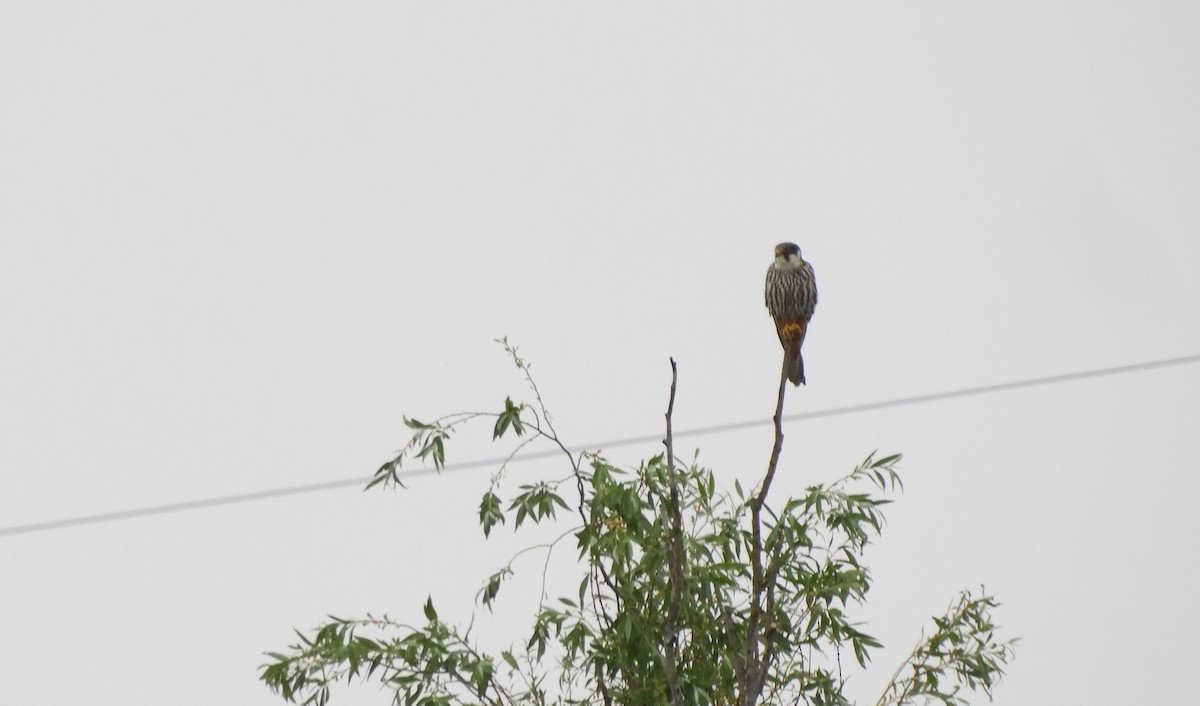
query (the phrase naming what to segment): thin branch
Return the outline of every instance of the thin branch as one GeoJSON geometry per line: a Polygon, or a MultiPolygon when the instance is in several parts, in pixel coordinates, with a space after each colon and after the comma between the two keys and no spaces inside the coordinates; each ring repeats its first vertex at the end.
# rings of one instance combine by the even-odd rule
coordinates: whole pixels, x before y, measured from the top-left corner
{"type": "MultiPolygon", "coordinates": [[[[577,511],[585,528],[591,525],[591,519],[587,510],[587,495],[585,485],[585,478],[581,468],[586,452],[581,450],[577,456],[568,449],[559,437],[539,389],[530,371],[530,366],[519,354],[516,347],[505,338],[495,339],[504,349],[524,376],[536,399],[537,409],[531,409],[537,421],[533,426],[538,434],[548,439],[566,455],[571,465],[576,484],[578,499],[577,511]],[[540,428],[543,421],[546,429],[540,428]],[[539,419],[538,410],[542,413],[539,419]]],[[[591,581],[591,588],[593,607],[605,629],[611,629],[612,619],[601,597],[601,585],[607,586],[619,605],[621,597],[615,582],[606,570],[601,559],[597,558],[592,562],[591,581]]],[[[597,675],[606,702],[611,703],[611,699],[604,684],[602,675],[597,675]]]]}
{"type": "Polygon", "coordinates": [[[672,375],[668,408],[665,415],[666,423],[666,436],[665,440],[670,491],[669,517],[670,523],[666,545],[666,556],[668,564],[668,577],[669,601],[666,619],[663,626],[664,667],[669,689],[671,704],[675,706],[683,706],[683,696],[677,672],[678,652],[678,623],[683,583],[682,560],[683,543],[680,495],[674,455],[672,420],[677,381],[677,361],[670,359],[672,375]]]}
{"type": "MultiPolygon", "coordinates": [[[[504,703],[515,705],[517,702],[505,687],[495,677],[495,673],[491,672],[487,678],[487,682],[500,697],[504,703]]],[[[464,640],[454,635],[454,639],[458,642],[460,647],[467,652],[478,662],[492,663],[490,659],[480,654],[464,640]]],[[[450,670],[451,675],[471,692],[480,698],[484,698],[482,693],[476,693],[476,688],[474,684],[463,676],[458,670],[450,670]]],[[[491,700],[495,703],[500,703],[501,699],[491,700]]]]}
{"type": "MultiPolygon", "coordinates": [[[[578,459],[563,443],[547,420],[547,431],[536,425],[528,425],[539,435],[551,441],[565,454],[571,464],[579,500],[577,511],[585,528],[591,524],[587,511],[587,497],[584,483],[585,479],[580,465],[587,452],[580,452],[578,459]]],[[[601,562],[593,564],[599,572],[600,578],[596,580],[595,585],[598,590],[601,579],[619,600],[619,592],[615,583],[601,562]]],[[[607,626],[611,626],[611,618],[601,604],[596,607],[607,626]]],[[[527,369],[520,362],[518,366],[528,375],[527,369]]],[[[533,385],[531,378],[529,383],[533,385]]]]}
{"type": "Polygon", "coordinates": [[[602,696],[605,706],[612,706],[613,702],[613,698],[609,691],[601,669],[597,667],[597,672],[596,676],[597,680],[598,688],[602,696]]]}
{"type": "Polygon", "coordinates": [[[760,625],[763,615],[765,600],[773,601],[773,590],[767,598],[767,582],[764,576],[762,550],[762,525],[761,514],[776,472],[783,442],[782,415],[787,382],[788,363],[786,351],[782,361],[774,423],[774,442],[767,470],[760,487],[751,502],[751,543],[750,554],[752,574],[752,581],[745,647],[743,657],[742,672],[739,676],[740,702],[743,706],[753,706],[760,696],[769,667],[768,661],[775,655],[770,650],[765,659],[760,657],[760,625]]]}
{"type": "Polygon", "coordinates": [[[503,477],[509,465],[525,447],[537,440],[537,436],[551,438],[544,434],[540,429],[535,427],[538,436],[531,435],[520,442],[502,462],[498,470],[492,475],[491,484],[492,489],[496,488],[499,482],[503,477]]]}
{"type": "MultiPolygon", "coordinates": [[[[753,510],[755,518],[757,518],[765,502],[776,471],[783,444],[782,415],[787,382],[787,362],[785,358],[778,390],[776,411],[773,418],[774,426],[774,443],[767,470],[760,489],[754,500],[753,510]]],[[[755,519],[756,527],[758,523],[755,519]]]]}
{"type": "Polygon", "coordinates": [[[911,652],[898,666],[887,683],[887,687],[877,703],[877,706],[884,706],[889,703],[902,704],[909,695],[911,684],[908,679],[901,680],[900,676],[906,667],[911,667],[918,657],[921,649],[926,641],[923,631],[921,637],[911,652]],[[898,689],[898,693],[889,698],[893,691],[898,689]]]}

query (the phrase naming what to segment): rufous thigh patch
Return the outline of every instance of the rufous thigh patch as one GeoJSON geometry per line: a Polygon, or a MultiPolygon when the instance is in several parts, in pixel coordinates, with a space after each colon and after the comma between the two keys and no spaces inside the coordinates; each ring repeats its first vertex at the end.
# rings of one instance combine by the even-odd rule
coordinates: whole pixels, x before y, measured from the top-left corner
{"type": "Polygon", "coordinates": [[[797,323],[787,323],[782,326],[781,332],[781,336],[786,339],[790,339],[796,336],[804,334],[804,325],[797,323]]]}

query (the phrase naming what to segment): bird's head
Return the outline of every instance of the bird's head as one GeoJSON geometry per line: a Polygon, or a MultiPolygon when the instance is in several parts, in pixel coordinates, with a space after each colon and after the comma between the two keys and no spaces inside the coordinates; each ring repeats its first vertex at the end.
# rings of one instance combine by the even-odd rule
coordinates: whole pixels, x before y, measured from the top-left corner
{"type": "Polygon", "coordinates": [[[775,267],[780,268],[795,267],[799,266],[802,261],[800,249],[796,244],[788,242],[778,244],[775,248],[775,267]]]}

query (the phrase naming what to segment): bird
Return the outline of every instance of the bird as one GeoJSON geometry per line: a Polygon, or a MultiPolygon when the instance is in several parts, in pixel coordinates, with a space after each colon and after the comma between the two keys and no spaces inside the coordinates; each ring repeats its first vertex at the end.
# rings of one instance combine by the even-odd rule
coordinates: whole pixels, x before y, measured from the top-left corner
{"type": "Polygon", "coordinates": [[[766,272],[765,293],[765,303],[775,323],[779,339],[785,353],[785,364],[788,380],[795,386],[806,384],[803,360],[801,350],[817,301],[817,289],[813,267],[802,258],[800,247],[788,241],[775,246],[775,259],[766,272]]]}

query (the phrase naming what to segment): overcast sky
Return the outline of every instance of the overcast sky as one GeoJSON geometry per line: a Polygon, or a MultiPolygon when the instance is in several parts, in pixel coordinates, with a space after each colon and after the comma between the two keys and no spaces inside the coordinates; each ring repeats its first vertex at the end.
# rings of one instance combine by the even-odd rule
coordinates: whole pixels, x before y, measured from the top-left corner
{"type": "MultiPolygon", "coordinates": [[[[522,347],[567,443],[582,446],[660,433],[672,355],[681,367],[676,429],[769,418],[780,349],[762,301],[762,278],[778,241],[795,240],[816,270],[821,299],[804,348],[809,384],[788,397],[790,414],[1200,353],[1200,7],[1191,2],[1092,2],[718,3],[0,2],[0,691],[4,704],[280,704],[256,679],[263,651],[281,649],[328,614],[413,617],[430,593],[448,616],[467,618],[479,582],[533,536],[481,541],[473,517],[490,468],[415,479],[407,491],[361,493],[359,487],[42,531],[2,532],[36,523],[336,480],[364,479],[407,439],[400,418],[495,407],[526,391],[493,339],[505,335],[522,347]]],[[[963,588],[984,584],[1004,602],[997,620],[1023,642],[996,704],[1169,704],[1194,700],[1198,603],[1200,364],[789,423],[777,498],[843,474],[872,450],[903,452],[906,487],[869,559],[877,582],[863,617],[887,647],[850,685],[859,703],[870,703],[925,624],[963,588]]],[[[725,481],[759,479],[771,446],[769,427],[683,439],[725,481]]],[[[505,644],[537,601],[516,586],[487,639],[505,644]]],[[[450,465],[498,455],[484,428],[453,440],[450,465]]],[[[389,695],[372,685],[337,691],[335,704],[386,704],[389,695]]],[[[631,464],[660,450],[651,443],[611,448],[612,460],[631,464]]],[[[519,465],[513,480],[561,475],[561,464],[519,465]]]]}

